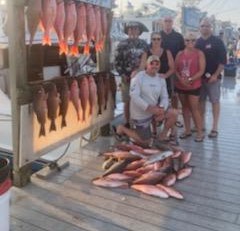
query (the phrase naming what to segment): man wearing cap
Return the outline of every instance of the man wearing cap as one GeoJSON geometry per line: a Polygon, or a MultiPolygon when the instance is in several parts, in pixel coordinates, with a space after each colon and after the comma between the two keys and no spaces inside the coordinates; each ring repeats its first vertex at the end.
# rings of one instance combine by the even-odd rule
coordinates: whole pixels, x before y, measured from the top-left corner
{"type": "Polygon", "coordinates": [[[152,54],[147,60],[147,65],[146,70],[137,73],[135,77],[132,79],[130,89],[130,114],[134,129],[130,129],[120,125],[117,127],[116,131],[118,135],[125,135],[131,138],[136,142],[142,144],[149,145],[150,139],[152,135],[151,132],[151,122],[154,117],[158,121],[164,121],[164,127],[159,136],[159,140],[166,140],[168,131],[173,127],[175,123],[177,118],[177,114],[176,110],[172,109],[168,109],[168,96],[165,79],[160,77],[158,71],[160,67],[160,61],[158,56],[152,54]]]}
{"type": "Polygon", "coordinates": [[[130,22],[125,25],[124,31],[128,36],[128,38],[120,42],[116,50],[115,59],[115,67],[117,71],[122,78],[121,86],[122,94],[122,100],[124,103],[124,114],[126,122],[126,126],[129,127],[129,98],[130,100],[129,93],[129,89],[131,77],[141,70],[144,70],[146,61],[148,47],[147,43],[143,40],[138,37],[143,32],[143,28],[142,28],[140,23],[136,22],[130,22]]]}

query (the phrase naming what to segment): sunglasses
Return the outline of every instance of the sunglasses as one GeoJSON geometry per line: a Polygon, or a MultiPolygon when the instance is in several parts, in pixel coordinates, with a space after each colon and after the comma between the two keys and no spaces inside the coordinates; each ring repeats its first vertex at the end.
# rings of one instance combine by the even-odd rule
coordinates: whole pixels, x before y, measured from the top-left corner
{"type": "Polygon", "coordinates": [[[185,39],[185,42],[195,42],[197,40],[195,39],[185,39]]]}
{"type": "Polygon", "coordinates": [[[153,65],[158,66],[160,65],[160,62],[157,61],[153,61],[149,64],[152,66],[155,66],[153,65]]]}
{"type": "Polygon", "coordinates": [[[153,38],[150,40],[156,41],[160,41],[162,39],[160,38],[153,38]]]}
{"type": "Polygon", "coordinates": [[[170,23],[174,21],[170,20],[164,20],[164,22],[170,22],[170,23]]]}

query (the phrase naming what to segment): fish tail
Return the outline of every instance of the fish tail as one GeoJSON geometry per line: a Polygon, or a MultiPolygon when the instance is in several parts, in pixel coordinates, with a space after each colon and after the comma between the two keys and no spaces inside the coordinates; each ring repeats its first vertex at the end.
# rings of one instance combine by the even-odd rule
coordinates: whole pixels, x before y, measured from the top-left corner
{"type": "Polygon", "coordinates": [[[85,55],[89,55],[90,53],[90,45],[87,43],[84,47],[84,53],[85,55]]]}
{"type": "Polygon", "coordinates": [[[50,128],[49,131],[54,131],[52,130],[56,131],[56,127],[55,120],[51,120],[50,128]]]}
{"type": "Polygon", "coordinates": [[[46,135],[45,128],[46,127],[42,124],[41,124],[39,133],[39,137],[44,136],[46,135]]]}
{"type": "Polygon", "coordinates": [[[66,119],[63,117],[62,119],[61,128],[66,127],[68,125],[66,123],[66,119]]]}
{"type": "Polygon", "coordinates": [[[64,41],[59,41],[59,55],[61,55],[65,53],[65,50],[64,41]]]}
{"type": "Polygon", "coordinates": [[[45,34],[43,37],[42,44],[43,45],[47,45],[51,46],[52,43],[51,42],[50,36],[45,34]]]}
{"type": "Polygon", "coordinates": [[[71,49],[70,54],[74,56],[78,56],[79,54],[78,46],[77,45],[73,45],[72,47],[71,45],[71,49]]]}

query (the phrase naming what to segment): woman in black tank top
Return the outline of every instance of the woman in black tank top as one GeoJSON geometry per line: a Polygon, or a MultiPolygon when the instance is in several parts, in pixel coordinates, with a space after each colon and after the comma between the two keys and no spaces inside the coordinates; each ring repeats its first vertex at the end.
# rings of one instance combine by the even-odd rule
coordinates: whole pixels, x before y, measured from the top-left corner
{"type": "Polygon", "coordinates": [[[162,75],[162,77],[166,79],[174,73],[174,62],[173,57],[170,51],[168,50],[163,49],[161,46],[161,37],[160,33],[156,32],[153,32],[151,35],[151,41],[148,53],[148,56],[153,55],[158,55],[161,63],[161,67],[159,71],[162,75]]]}

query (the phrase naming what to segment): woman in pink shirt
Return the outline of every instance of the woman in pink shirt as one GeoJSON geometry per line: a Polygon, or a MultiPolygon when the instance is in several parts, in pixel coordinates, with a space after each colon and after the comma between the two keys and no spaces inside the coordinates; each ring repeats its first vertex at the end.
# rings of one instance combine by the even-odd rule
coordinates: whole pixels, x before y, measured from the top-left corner
{"type": "Polygon", "coordinates": [[[176,74],[177,78],[175,84],[176,91],[179,95],[179,98],[182,105],[182,110],[184,122],[185,129],[184,133],[180,135],[181,140],[191,136],[191,114],[197,131],[197,133],[195,140],[197,142],[202,142],[204,138],[202,131],[202,121],[199,109],[199,100],[201,84],[201,78],[204,73],[205,69],[205,57],[202,51],[195,48],[195,44],[196,38],[193,33],[189,33],[185,38],[185,49],[177,54],[175,62],[176,68],[176,74]]]}

